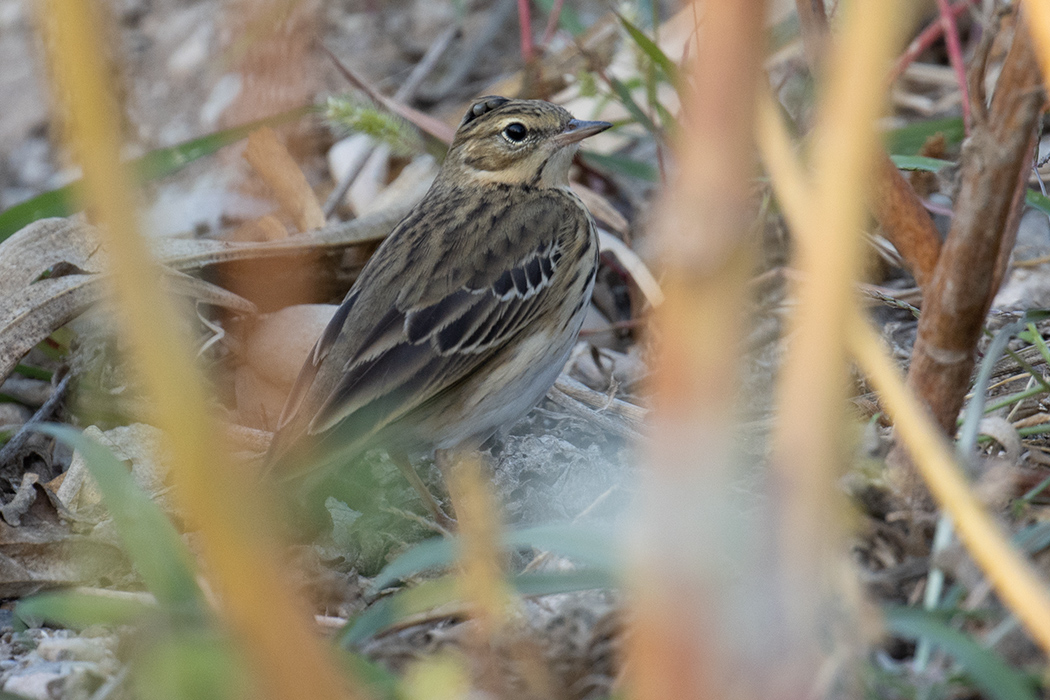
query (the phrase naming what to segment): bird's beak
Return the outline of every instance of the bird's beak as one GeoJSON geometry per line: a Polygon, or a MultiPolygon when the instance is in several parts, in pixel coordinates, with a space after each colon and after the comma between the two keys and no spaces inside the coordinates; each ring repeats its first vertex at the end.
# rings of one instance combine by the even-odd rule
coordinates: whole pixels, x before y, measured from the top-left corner
{"type": "Polygon", "coordinates": [[[560,146],[565,146],[576,143],[586,138],[604,131],[612,126],[612,124],[604,121],[583,121],[575,119],[571,119],[561,134],[554,137],[555,142],[560,146]]]}

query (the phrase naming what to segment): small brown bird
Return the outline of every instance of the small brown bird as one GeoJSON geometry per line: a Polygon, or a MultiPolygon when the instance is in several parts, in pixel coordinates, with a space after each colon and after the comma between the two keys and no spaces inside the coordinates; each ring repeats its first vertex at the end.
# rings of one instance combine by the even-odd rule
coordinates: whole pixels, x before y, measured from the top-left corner
{"type": "Polygon", "coordinates": [[[475,101],[463,119],[434,184],[418,205],[401,221],[368,262],[313,349],[284,407],[268,458],[273,471],[290,475],[307,466],[342,465],[372,446],[388,446],[405,451],[477,445],[502,426],[514,423],[542,399],[564,366],[582,324],[594,284],[599,254],[595,223],[578,197],[569,190],[568,171],[579,142],[612,126],[608,122],[575,120],[564,108],[542,101],[485,97],[475,101]]]}

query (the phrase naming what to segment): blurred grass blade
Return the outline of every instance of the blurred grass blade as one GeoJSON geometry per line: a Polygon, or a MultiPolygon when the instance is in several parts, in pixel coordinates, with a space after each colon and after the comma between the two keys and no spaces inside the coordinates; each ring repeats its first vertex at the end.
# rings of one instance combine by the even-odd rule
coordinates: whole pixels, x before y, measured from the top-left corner
{"type": "Polygon", "coordinates": [[[81,629],[94,625],[104,625],[113,626],[131,624],[148,614],[158,610],[158,606],[134,600],[70,591],[38,594],[18,602],[15,613],[24,620],[36,618],[51,624],[76,629],[81,629]]]}
{"type": "Polygon", "coordinates": [[[398,621],[414,615],[458,600],[456,579],[451,576],[445,576],[400,591],[375,602],[359,615],[350,619],[337,637],[338,644],[343,647],[361,642],[398,621]]]}
{"type": "MultiPolygon", "coordinates": [[[[575,562],[614,575],[620,564],[615,554],[618,550],[616,537],[611,533],[595,528],[569,524],[552,524],[506,532],[502,544],[505,549],[532,547],[542,551],[548,551],[571,559],[575,562]]],[[[452,566],[457,555],[458,538],[432,538],[413,547],[386,566],[373,580],[369,590],[373,595],[395,582],[432,568],[452,566]]]]}
{"type": "Polygon", "coordinates": [[[74,211],[74,204],[73,185],[68,185],[57,189],[46,192],[9,208],[0,213],[0,242],[35,221],[46,218],[67,216],[74,211]]]}
{"type": "Polygon", "coordinates": [[[585,164],[598,170],[614,174],[620,174],[650,182],[659,182],[659,173],[657,168],[647,163],[622,156],[610,155],[587,151],[583,151],[580,155],[585,164]]]}
{"type": "Polygon", "coordinates": [[[1033,700],[1037,697],[1032,686],[1021,673],[1010,667],[992,651],[981,646],[966,634],[951,627],[938,615],[924,610],[909,608],[892,608],[886,611],[886,627],[893,634],[909,639],[926,638],[958,662],[972,682],[988,697],[997,700],[1033,700]]]}
{"type": "Polygon", "coordinates": [[[898,169],[924,171],[935,173],[950,165],[954,165],[952,161],[913,155],[891,155],[891,160],[898,169]]]}
{"type": "Polygon", "coordinates": [[[581,569],[581,570],[562,572],[545,572],[527,573],[514,577],[511,581],[517,593],[522,596],[531,597],[568,593],[577,591],[614,588],[619,582],[614,572],[604,571],[596,569],[581,569]]]}
{"type": "Polygon", "coordinates": [[[231,645],[216,631],[191,628],[172,635],[166,635],[138,648],[132,670],[134,696],[151,700],[222,700],[251,697],[251,676],[231,645]]]}
{"type": "Polygon", "coordinates": [[[195,580],[191,554],[171,523],[152,500],[136,484],[125,466],[106,448],[77,430],[63,425],[43,424],[34,426],[36,430],[52,437],[81,453],[102,495],[129,557],[149,589],[160,603],[187,612],[203,611],[204,607],[201,592],[195,580]]]}
{"type": "MultiPolygon", "coordinates": [[[[359,615],[350,619],[337,637],[339,645],[345,647],[359,643],[399,622],[415,615],[460,601],[454,576],[446,576],[404,589],[375,602],[359,615]]],[[[574,571],[529,573],[511,577],[510,582],[518,595],[531,597],[566,593],[585,590],[614,588],[619,582],[619,571],[589,568],[574,571]]],[[[459,609],[447,611],[449,615],[461,613],[459,609]]]]}
{"type": "Polygon", "coordinates": [[[247,137],[251,132],[264,127],[273,127],[293,121],[319,109],[313,105],[305,105],[275,115],[217,132],[170,147],[155,150],[132,162],[134,171],[141,179],[150,180],[165,176],[174,172],[195,160],[214,153],[220,149],[247,137]]]}
{"type": "Polygon", "coordinates": [[[613,77],[608,77],[608,84],[612,89],[621,105],[628,111],[632,118],[652,134],[656,134],[660,131],[657,126],[641,108],[634,99],[629,88],[621,81],[613,77]]]}
{"type": "Polygon", "coordinates": [[[682,76],[677,66],[667,56],[657,44],[640,29],[632,23],[617,11],[616,15],[621,24],[635,43],[653,62],[661,71],[669,82],[678,90],[682,87],[682,76]]]}
{"type": "MultiPolygon", "coordinates": [[[[160,178],[173,173],[197,159],[211,154],[246,137],[249,133],[264,126],[274,126],[298,119],[316,109],[311,104],[246,124],[217,132],[173,146],[154,150],[131,162],[133,171],[144,181],[160,178]]],[[[0,241],[35,221],[44,218],[69,216],[79,208],[75,191],[77,182],[39,195],[0,212],[0,241]]]]}
{"type": "Polygon", "coordinates": [[[888,131],[884,136],[886,148],[892,154],[916,155],[925,143],[927,139],[939,133],[943,135],[948,145],[961,143],[965,135],[964,125],[961,116],[952,118],[938,119],[919,122],[888,131]]]}

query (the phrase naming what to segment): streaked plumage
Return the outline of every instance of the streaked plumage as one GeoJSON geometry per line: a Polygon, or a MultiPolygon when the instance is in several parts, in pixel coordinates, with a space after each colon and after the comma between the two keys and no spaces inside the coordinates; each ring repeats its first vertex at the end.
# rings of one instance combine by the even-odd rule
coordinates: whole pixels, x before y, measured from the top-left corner
{"type": "Polygon", "coordinates": [[[285,458],[305,442],[313,453],[339,454],[338,462],[379,443],[404,448],[447,448],[484,439],[499,427],[517,420],[541,399],[558,375],[578,334],[591,293],[598,262],[598,244],[593,222],[585,207],[568,188],[567,171],[580,139],[609,127],[604,122],[578,122],[563,108],[544,102],[488,97],[475,102],[461,124],[447,157],[430,191],[375,252],[316,344],[285,405],[268,460],[284,473],[292,467],[285,458]]]}

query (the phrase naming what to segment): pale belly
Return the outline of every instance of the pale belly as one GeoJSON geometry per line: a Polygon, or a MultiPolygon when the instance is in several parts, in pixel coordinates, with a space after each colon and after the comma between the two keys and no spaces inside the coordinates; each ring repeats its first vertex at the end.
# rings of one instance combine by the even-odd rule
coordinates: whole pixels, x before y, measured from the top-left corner
{"type": "Polygon", "coordinates": [[[460,406],[440,406],[428,416],[421,419],[418,424],[421,435],[438,435],[440,439],[431,443],[435,448],[446,449],[472,442],[478,444],[502,427],[508,427],[522,418],[544,397],[563,369],[575,344],[589,304],[592,281],[585,291],[588,300],[567,324],[569,332],[552,339],[548,334],[533,335],[518,345],[500,364],[500,369],[483,380],[475,380],[470,389],[462,394],[460,406]],[[470,416],[463,420],[449,421],[450,416],[470,416]]]}

